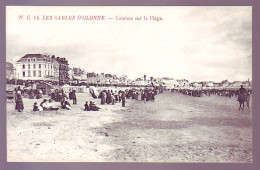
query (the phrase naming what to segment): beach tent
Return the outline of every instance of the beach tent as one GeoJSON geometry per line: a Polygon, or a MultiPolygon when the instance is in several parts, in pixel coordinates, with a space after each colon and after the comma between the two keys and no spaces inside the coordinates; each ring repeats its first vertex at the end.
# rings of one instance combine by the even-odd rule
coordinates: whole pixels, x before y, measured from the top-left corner
{"type": "Polygon", "coordinates": [[[47,83],[44,82],[44,83],[37,84],[36,87],[37,89],[41,89],[44,95],[47,95],[45,94],[50,95],[53,88],[53,86],[51,84],[47,83]]]}
{"type": "Polygon", "coordinates": [[[70,85],[66,84],[62,86],[61,89],[66,93],[71,92],[69,91],[73,89],[72,88],[70,85]]]}
{"type": "Polygon", "coordinates": [[[89,91],[86,86],[81,86],[77,88],[77,92],[82,93],[88,93],[89,91]]]}

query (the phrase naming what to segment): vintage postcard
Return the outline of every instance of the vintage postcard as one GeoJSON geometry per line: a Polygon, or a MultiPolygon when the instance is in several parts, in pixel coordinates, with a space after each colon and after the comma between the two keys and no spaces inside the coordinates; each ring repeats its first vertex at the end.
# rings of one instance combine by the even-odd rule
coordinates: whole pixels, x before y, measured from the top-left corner
{"type": "Polygon", "coordinates": [[[7,162],[99,162],[190,163],[253,163],[252,114],[252,29],[252,6],[246,6],[53,6],[6,6],[6,102],[7,162]]]}

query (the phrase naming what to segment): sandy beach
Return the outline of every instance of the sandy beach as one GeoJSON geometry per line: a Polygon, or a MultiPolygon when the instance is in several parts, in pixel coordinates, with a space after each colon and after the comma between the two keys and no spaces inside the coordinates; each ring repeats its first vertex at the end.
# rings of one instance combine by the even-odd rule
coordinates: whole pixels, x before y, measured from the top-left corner
{"type": "Polygon", "coordinates": [[[165,92],[155,96],[155,102],[144,102],[131,99],[126,99],[126,107],[122,107],[120,102],[113,105],[100,105],[100,100],[92,98],[89,94],[81,93],[77,93],[78,105],[72,105],[72,110],[65,110],[37,112],[32,112],[32,107],[35,100],[39,104],[42,99],[23,99],[25,107],[24,111],[20,113],[14,110],[14,103],[7,102],[7,160],[10,162],[215,162],[248,163],[252,162],[252,113],[248,107],[243,111],[238,111],[238,103],[235,97],[230,99],[225,97],[215,96],[195,97],[187,96],[177,93],[165,92]],[[99,111],[83,111],[85,100],[94,102],[102,109],[99,111]]]}

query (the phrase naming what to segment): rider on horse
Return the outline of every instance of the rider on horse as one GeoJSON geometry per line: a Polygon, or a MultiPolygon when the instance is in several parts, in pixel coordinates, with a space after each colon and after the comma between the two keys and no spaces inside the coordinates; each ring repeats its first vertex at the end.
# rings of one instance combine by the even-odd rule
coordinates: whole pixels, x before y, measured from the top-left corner
{"type": "Polygon", "coordinates": [[[247,91],[246,90],[243,86],[242,84],[241,87],[238,92],[238,100],[240,104],[239,109],[240,111],[240,109],[243,110],[244,108],[244,103],[246,100],[247,91]]]}

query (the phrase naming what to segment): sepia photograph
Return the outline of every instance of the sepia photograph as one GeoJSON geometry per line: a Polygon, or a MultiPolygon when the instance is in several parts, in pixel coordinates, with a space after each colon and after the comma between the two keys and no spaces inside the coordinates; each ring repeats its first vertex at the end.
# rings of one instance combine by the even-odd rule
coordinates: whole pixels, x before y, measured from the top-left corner
{"type": "Polygon", "coordinates": [[[6,6],[6,124],[7,162],[130,162],[153,163],[253,163],[252,98],[252,6],[247,6],[6,6]]]}

